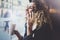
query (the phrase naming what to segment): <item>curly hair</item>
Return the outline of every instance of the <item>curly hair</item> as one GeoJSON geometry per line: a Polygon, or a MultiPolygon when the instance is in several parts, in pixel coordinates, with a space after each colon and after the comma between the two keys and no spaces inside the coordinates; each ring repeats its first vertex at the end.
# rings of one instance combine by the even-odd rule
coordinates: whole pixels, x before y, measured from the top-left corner
{"type": "Polygon", "coordinates": [[[40,26],[41,28],[44,23],[48,23],[51,29],[52,29],[52,22],[50,18],[49,11],[48,10],[43,3],[37,0],[34,0],[31,2],[35,3],[36,7],[36,12],[33,12],[33,21],[35,22],[36,20],[37,25],[39,25],[38,29],[40,26]]]}

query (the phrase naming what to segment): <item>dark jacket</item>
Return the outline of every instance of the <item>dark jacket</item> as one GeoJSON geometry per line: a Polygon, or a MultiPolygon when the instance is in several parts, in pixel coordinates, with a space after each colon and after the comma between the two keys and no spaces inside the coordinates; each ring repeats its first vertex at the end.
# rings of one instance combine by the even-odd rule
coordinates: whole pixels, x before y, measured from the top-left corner
{"type": "Polygon", "coordinates": [[[59,13],[53,13],[55,14],[50,14],[51,18],[54,31],[53,36],[54,34],[54,40],[60,40],[60,17],[59,13]]]}
{"type": "Polygon", "coordinates": [[[38,30],[36,29],[33,31],[31,35],[27,36],[25,35],[24,39],[22,40],[53,40],[53,35],[52,34],[53,32],[50,27],[49,24],[45,23],[47,24],[45,24],[40,28],[38,30]],[[33,37],[33,35],[34,35],[34,36],[33,37]]]}

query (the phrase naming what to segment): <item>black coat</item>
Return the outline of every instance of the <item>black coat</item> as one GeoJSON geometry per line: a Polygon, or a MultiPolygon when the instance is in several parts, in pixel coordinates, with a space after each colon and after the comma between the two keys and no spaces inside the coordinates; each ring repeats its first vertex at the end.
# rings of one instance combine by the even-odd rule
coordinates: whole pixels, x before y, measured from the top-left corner
{"type": "Polygon", "coordinates": [[[41,28],[37,30],[37,29],[34,30],[31,35],[27,36],[25,35],[24,39],[22,40],[53,40],[53,32],[50,27],[49,24],[45,23],[47,24],[44,24],[41,28]],[[33,35],[34,33],[34,37],[33,35]]]}

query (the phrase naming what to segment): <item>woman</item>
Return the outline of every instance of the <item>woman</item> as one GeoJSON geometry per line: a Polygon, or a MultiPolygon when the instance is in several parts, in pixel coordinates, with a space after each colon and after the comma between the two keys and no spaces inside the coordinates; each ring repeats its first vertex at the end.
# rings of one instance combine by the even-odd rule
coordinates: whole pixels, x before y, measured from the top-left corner
{"type": "Polygon", "coordinates": [[[38,1],[35,1],[31,2],[31,3],[27,8],[26,12],[27,14],[26,13],[27,17],[25,18],[27,18],[26,22],[27,20],[27,32],[24,38],[24,40],[53,40],[52,37],[52,31],[53,33],[52,28],[51,20],[50,19],[48,10],[43,3],[41,3],[38,1]]]}
{"type": "Polygon", "coordinates": [[[26,27],[26,32],[24,37],[21,36],[18,31],[14,31],[14,34],[16,34],[18,38],[20,40],[54,40],[52,38],[52,34],[53,30],[52,32],[52,26],[51,21],[49,15],[48,9],[44,4],[40,2],[35,0],[36,1],[31,2],[28,6],[26,10],[26,25],[25,23],[26,27]],[[18,34],[19,35],[17,35],[17,34],[18,34]]]}

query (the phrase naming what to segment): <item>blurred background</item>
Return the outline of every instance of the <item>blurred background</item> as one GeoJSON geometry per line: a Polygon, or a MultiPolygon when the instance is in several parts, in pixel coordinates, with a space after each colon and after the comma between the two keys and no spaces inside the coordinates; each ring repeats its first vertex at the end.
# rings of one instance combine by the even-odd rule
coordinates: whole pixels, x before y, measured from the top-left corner
{"type": "MultiPolygon", "coordinates": [[[[17,37],[15,35],[11,36],[8,32],[8,28],[10,31],[11,23],[12,19],[16,25],[17,28],[16,28],[22,36],[24,36],[25,28],[24,29],[25,23],[25,13],[26,5],[30,2],[27,0],[0,0],[0,40],[17,40],[17,37]]],[[[12,23],[13,23],[13,22],[12,21],[12,23]]]]}

